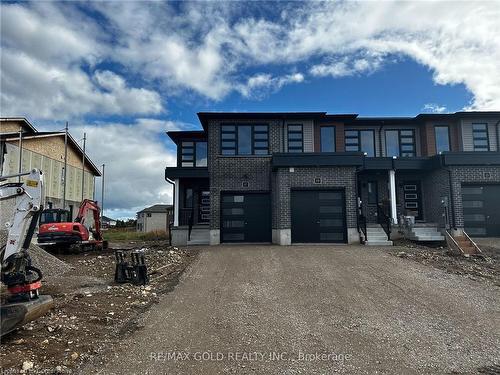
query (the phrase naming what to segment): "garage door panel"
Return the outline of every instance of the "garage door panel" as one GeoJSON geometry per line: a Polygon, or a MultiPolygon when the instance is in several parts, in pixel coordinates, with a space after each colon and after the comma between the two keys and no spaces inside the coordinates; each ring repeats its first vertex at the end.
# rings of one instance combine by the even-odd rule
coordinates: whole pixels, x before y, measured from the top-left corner
{"type": "Polygon", "coordinates": [[[464,223],[465,231],[472,236],[500,236],[500,185],[472,185],[462,184],[462,202],[464,223]]]}
{"type": "Polygon", "coordinates": [[[297,243],[332,242],[346,242],[345,214],[345,203],[343,191],[337,190],[298,190],[291,193],[292,238],[292,242],[297,243]]]}
{"type": "Polygon", "coordinates": [[[269,194],[263,193],[223,193],[221,197],[221,215],[222,213],[221,238],[221,242],[271,242],[270,198],[269,194]]]}

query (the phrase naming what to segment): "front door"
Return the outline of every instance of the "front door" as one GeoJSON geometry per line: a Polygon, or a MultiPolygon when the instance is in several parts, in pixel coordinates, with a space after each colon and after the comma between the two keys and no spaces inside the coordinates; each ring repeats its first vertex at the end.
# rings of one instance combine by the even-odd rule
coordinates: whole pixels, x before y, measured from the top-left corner
{"type": "Polygon", "coordinates": [[[415,220],[422,220],[423,218],[420,181],[407,181],[403,183],[403,192],[404,210],[406,215],[411,216],[415,216],[415,220]]]}

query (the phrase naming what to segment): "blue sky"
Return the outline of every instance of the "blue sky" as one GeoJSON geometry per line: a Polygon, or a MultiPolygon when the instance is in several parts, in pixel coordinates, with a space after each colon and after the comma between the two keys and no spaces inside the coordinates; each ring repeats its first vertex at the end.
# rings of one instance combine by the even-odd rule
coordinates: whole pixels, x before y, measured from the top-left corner
{"type": "Polygon", "coordinates": [[[26,2],[1,3],[1,116],[26,116],[41,130],[57,130],[68,120],[72,134],[79,140],[86,131],[90,157],[98,164],[106,163],[108,182],[106,215],[119,218],[133,216],[136,211],[150,204],[171,202],[171,189],[163,179],[163,167],[175,164],[174,148],[165,135],[166,130],[199,128],[196,111],[326,111],[330,113],[357,113],[363,116],[412,116],[422,112],[452,112],[465,109],[500,110],[500,8],[496,2],[342,2],[315,3],[214,2],[114,2],[26,2]]]}

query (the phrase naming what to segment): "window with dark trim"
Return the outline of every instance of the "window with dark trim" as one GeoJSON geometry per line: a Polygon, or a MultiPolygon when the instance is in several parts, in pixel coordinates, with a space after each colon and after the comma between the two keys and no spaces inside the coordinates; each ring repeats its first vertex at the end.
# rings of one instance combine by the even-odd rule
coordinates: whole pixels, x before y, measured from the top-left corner
{"type": "Polygon", "coordinates": [[[397,130],[385,130],[386,148],[386,156],[390,157],[394,156],[401,157],[416,157],[415,132],[413,129],[401,129],[397,130]]]}
{"type": "Polygon", "coordinates": [[[184,167],[193,167],[194,165],[194,142],[192,141],[183,141],[181,144],[181,166],[184,167]]]}
{"type": "Polygon", "coordinates": [[[289,124],[287,127],[287,140],[288,152],[299,153],[303,152],[303,124],[289,124]]]}
{"type": "Polygon", "coordinates": [[[366,153],[370,157],[375,157],[375,134],[374,130],[345,130],[345,151],[349,152],[362,152],[366,153]]]}
{"type": "Polygon", "coordinates": [[[269,154],[269,134],[268,125],[243,125],[221,125],[221,155],[265,155],[269,154]]]}
{"type": "Polygon", "coordinates": [[[335,152],[336,135],[336,131],[335,126],[321,126],[320,129],[320,151],[323,152],[335,152]]]}
{"type": "Polygon", "coordinates": [[[370,181],[367,183],[368,195],[368,204],[377,204],[378,202],[378,191],[377,182],[375,181],[370,181]]]}
{"type": "Polygon", "coordinates": [[[192,208],[193,206],[193,190],[192,188],[188,188],[185,190],[184,203],[184,208],[192,208]]]}
{"type": "Polygon", "coordinates": [[[186,141],[181,141],[181,167],[207,167],[207,142],[203,141],[204,142],[186,141]]]}
{"type": "Polygon", "coordinates": [[[435,137],[436,153],[439,153],[438,154],[442,152],[450,151],[450,143],[449,126],[445,125],[436,125],[434,128],[435,137]]]}
{"type": "Polygon", "coordinates": [[[488,124],[486,123],[473,123],[472,125],[473,139],[473,143],[474,151],[489,151],[488,124]]]}

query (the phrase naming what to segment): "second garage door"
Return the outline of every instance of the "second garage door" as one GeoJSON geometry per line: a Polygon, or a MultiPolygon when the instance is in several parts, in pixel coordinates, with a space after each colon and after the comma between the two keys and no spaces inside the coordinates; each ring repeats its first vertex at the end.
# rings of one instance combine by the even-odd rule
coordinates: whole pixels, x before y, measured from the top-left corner
{"type": "Polygon", "coordinates": [[[221,229],[221,242],[271,242],[271,226],[270,195],[267,193],[223,193],[221,199],[222,222],[221,229]]]}
{"type": "Polygon", "coordinates": [[[473,237],[495,237],[500,236],[500,185],[464,185],[462,187],[462,197],[464,224],[466,233],[473,237]]]}
{"type": "Polygon", "coordinates": [[[344,191],[340,190],[295,190],[291,192],[291,234],[293,243],[345,243],[347,240],[344,191]]]}

